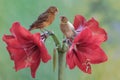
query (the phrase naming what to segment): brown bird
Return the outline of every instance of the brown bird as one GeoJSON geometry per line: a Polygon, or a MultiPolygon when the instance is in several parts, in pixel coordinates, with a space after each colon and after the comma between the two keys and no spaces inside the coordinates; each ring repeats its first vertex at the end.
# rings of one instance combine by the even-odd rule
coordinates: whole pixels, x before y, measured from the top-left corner
{"type": "Polygon", "coordinates": [[[58,12],[58,9],[54,6],[50,6],[46,11],[42,13],[34,23],[30,26],[29,31],[33,30],[34,29],[45,29],[43,28],[48,26],[54,21],[56,13],[58,12]]]}
{"type": "Polygon", "coordinates": [[[61,18],[60,28],[63,34],[64,34],[67,39],[73,39],[75,37],[76,33],[73,25],[72,26],[72,22],[71,24],[65,16],[61,16],[60,18],[61,18]]]}

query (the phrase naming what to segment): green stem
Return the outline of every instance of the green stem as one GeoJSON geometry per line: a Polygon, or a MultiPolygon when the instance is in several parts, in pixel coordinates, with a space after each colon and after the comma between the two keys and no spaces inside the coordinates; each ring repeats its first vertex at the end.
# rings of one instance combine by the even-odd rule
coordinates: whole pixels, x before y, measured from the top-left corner
{"type": "Polygon", "coordinates": [[[58,56],[58,80],[64,80],[64,66],[65,68],[64,61],[64,53],[59,53],[58,56]]]}
{"type": "Polygon", "coordinates": [[[55,34],[51,34],[52,38],[54,41],[56,46],[59,48],[61,47],[60,43],[58,39],[55,34]]]}
{"type": "Polygon", "coordinates": [[[64,48],[65,45],[64,44],[61,46],[59,41],[55,34],[51,34],[52,38],[54,41],[57,48],[58,54],[58,80],[63,80],[64,78],[64,67],[65,67],[64,63],[64,59],[65,47],[64,48]]]}

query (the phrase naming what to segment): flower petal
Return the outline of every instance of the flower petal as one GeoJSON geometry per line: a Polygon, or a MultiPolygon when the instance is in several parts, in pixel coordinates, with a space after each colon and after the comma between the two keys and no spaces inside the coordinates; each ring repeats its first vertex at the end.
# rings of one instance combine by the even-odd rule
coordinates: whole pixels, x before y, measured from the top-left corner
{"type": "Polygon", "coordinates": [[[23,44],[31,39],[31,33],[23,27],[21,26],[19,22],[14,22],[10,30],[13,36],[18,39],[18,41],[22,44],[23,44]]]}
{"type": "Polygon", "coordinates": [[[67,64],[68,64],[70,69],[72,69],[77,65],[79,69],[86,73],[90,73],[89,74],[91,73],[91,68],[90,64],[87,63],[86,58],[86,57],[79,52],[74,50],[74,49],[73,47],[71,51],[67,53],[66,60],[67,64]]]}
{"type": "Polygon", "coordinates": [[[40,33],[37,33],[33,35],[34,41],[34,43],[38,46],[40,51],[40,55],[42,59],[42,61],[46,63],[47,62],[49,62],[47,61],[51,59],[51,56],[49,55],[47,50],[44,44],[40,38],[40,33]]]}
{"type": "Polygon", "coordinates": [[[21,45],[14,36],[10,35],[4,35],[3,37],[3,41],[5,41],[6,42],[8,46],[15,48],[20,48],[21,46],[21,45]]]}
{"type": "Polygon", "coordinates": [[[87,22],[86,21],[86,25],[85,23],[86,27],[90,28],[92,30],[93,34],[95,37],[98,43],[100,43],[107,40],[107,34],[104,29],[103,29],[99,27],[99,23],[93,18],[91,19],[87,22]]]}
{"type": "Polygon", "coordinates": [[[31,74],[33,78],[35,78],[36,72],[40,64],[41,60],[40,54],[37,52],[38,53],[33,53],[32,57],[32,61],[33,61],[30,67],[31,71],[31,74]]]}
{"type": "Polygon", "coordinates": [[[89,74],[91,74],[91,65],[87,61],[85,62],[85,57],[83,57],[83,55],[81,55],[81,57],[80,57],[80,53],[77,53],[78,55],[76,56],[76,58],[75,58],[75,62],[79,69],[82,70],[84,72],[89,74]],[[79,56],[80,58],[78,58],[79,56]],[[83,61],[82,59],[84,59],[83,61]],[[81,58],[83,58],[81,59],[81,58]]]}
{"type": "Polygon", "coordinates": [[[66,62],[71,70],[72,69],[77,65],[74,63],[74,56],[75,58],[73,51],[71,50],[72,51],[68,51],[66,55],[66,62]]]}
{"type": "Polygon", "coordinates": [[[42,45],[40,49],[40,53],[42,60],[44,63],[49,62],[47,61],[51,59],[51,56],[49,55],[47,50],[44,44],[42,43],[41,42],[42,45]]]}
{"type": "Polygon", "coordinates": [[[32,54],[27,55],[23,49],[17,49],[9,47],[7,47],[8,51],[9,51],[11,56],[14,61],[15,65],[15,69],[16,71],[20,70],[24,68],[30,67],[31,69],[31,74],[33,78],[35,78],[35,74],[39,66],[40,62],[40,57],[39,50],[34,51],[32,54]]]}
{"type": "Polygon", "coordinates": [[[30,32],[23,27],[21,26],[19,22],[15,22],[14,24],[13,22],[12,28],[10,30],[12,34],[13,35],[4,35],[3,37],[3,41],[5,41],[7,45],[7,49],[9,53],[11,58],[14,62],[15,66],[15,70],[17,71],[24,68],[30,67],[31,71],[31,74],[34,79],[35,77],[35,75],[41,60],[41,58],[44,63],[51,59],[51,57],[48,53],[47,49],[46,49],[44,44],[41,39],[40,33],[31,34],[30,32]]]}
{"type": "Polygon", "coordinates": [[[84,17],[80,15],[76,15],[74,19],[74,23],[73,24],[75,28],[75,31],[80,25],[83,26],[85,22],[86,21],[84,17]]]}
{"type": "Polygon", "coordinates": [[[42,41],[41,43],[41,37],[40,33],[36,33],[32,35],[33,39],[32,37],[34,43],[39,47],[41,47],[42,43],[41,45],[42,41]]]}
{"type": "Polygon", "coordinates": [[[86,56],[82,55],[84,54],[77,50],[76,51],[74,50],[75,57],[74,60],[76,64],[79,68],[80,69],[84,72],[90,74],[91,74],[91,66],[88,61],[87,62],[86,56]]]}
{"type": "Polygon", "coordinates": [[[14,60],[16,72],[17,71],[21,69],[26,68],[25,66],[26,64],[24,60],[25,60],[27,56],[26,55],[25,51],[24,50],[19,48],[20,49],[10,47],[8,46],[7,48],[10,54],[12,60],[14,60]]]}
{"type": "Polygon", "coordinates": [[[74,43],[78,43],[76,44],[83,42],[89,42],[88,39],[89,41],[92,37],[92,33],[90,29],[87,28],[85,29],[77,35],[74,39],[74,43]]]}
{"type": "Polygon", "coordinates": [[[84,55],[85,55],[88,60],[91,60],[89,61],[93,64],[96,64],[101,63],[107,61],[107,57],[103,50],[97,45],[92,45],[84,48],[82,48],[83,54],[84,55]]]}

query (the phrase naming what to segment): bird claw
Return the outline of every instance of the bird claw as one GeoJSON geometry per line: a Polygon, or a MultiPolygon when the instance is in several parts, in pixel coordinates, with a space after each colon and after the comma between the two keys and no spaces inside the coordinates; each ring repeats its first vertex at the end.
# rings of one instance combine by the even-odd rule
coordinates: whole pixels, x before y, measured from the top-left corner
{"type": "Polygon", "coordinates": [[[66,39],[65,39],[61,42],[66,43],[66,39]]]}
{"type": "Polygon", "coordinates": [[[46,40],[49,36],[54,34],[54,32],[50,31],[45,31],[41,34],[41,38],[45,43],[46,40]]]}
{"type": "Polygon", "coordinates": [[[72,44],[72,43],[70,39],[65,39],[61,42],[68,44],[66,45],[71,46],[72,44]]]}
{"type": "Polygon", "coordinates": [[[46,40],[49,36],[48,32],[47,31],[41,34],[41,38],[45,43],[46,40]]]}
{"type": "Polygon", "coordinates": [[[55,33],[52,31],[48,31],[49,36],[50,35],[53,35],[55,33]]]}

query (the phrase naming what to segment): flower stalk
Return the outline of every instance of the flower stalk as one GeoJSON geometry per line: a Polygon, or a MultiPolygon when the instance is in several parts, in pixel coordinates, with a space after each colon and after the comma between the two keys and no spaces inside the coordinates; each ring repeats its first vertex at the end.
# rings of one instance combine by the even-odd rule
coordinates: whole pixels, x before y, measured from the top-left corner
{"type": "Polygon", "coordinates": [[[64,66],[65,68],[64,61],[64,53],[58,53],[58,80],[64,80],[64,66]]]}
{"type": "Polygon", "coordinates": [[[52,33],[51,36],[54,41],[55,44],[57,49],[58,55],[58,80],[64,80],[64,69],[65,65],[64,64],[64,57],[66,50],[65,44],[63,42],[62,47],[58,39],[54,33],[52,33]]]}
{"type": "Polygon", "coordinates": [[[15,22],[13,23],[11,28],[10,29],[11,35],[3,35],[3,40],[7,45],[6,49],[7,49],[10,55],[12,61],[13,60],[14,62],[16,71],[29,67],[31,71],[31,75],[34,79],[37,70],[39,66],[41,61],[44,63],[47,63],[51,58],[51,57],[48,52],[46,46],[45,48],[44,42],[46,41],[47,37],[51,36],[56,47],[55,46],[53,57],[53,67],[55,70],[56,56],[56,50],[58,53],[58,80],[64,80],[65,59],[64,57],[66,52],[66,63],[69,67],[71,69],[75,68],[76,65],[81,71],[82,71],[86,73],[91,74],[91,64],[98,64],[107,61],[107,56],[100,46],[101,44],[107,40],[107,34],[105,30],[99,26],[99,23],[93,18],[87,21],[86,20],[83,16],[79,15],[76,15],[74,19],[74,23],[73,23],[76,34],[74,38],[75,39],[68,38],[61,43],[59,39],[57,37],[53,32],[46,30],[43,34],[37,33],[32,34],[29,30],[25,29],[19,22],[15,22]]]}

